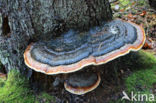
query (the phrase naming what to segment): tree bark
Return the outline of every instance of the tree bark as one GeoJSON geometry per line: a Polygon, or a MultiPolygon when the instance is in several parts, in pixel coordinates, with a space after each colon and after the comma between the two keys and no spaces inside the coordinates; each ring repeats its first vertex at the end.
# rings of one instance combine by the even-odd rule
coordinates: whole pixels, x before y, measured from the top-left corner
{"type": "Polygon", "coordinates": [[[21,70],[22,73],[26,73],[29,74],[28,70],[24,63],[23,56],[24,51],[30,42],[34,42],[40,40],[48,40],[70,29],[74,29],[82,31],[87,30],[91,27],[93,26],[100,25],[102,21],[107,21],[112,19],[112,11],[111,11],[109,2],[106,0],[0,0],[0,60],[5,67],[7,71],[8,71],[14,68],[21,70]]]}

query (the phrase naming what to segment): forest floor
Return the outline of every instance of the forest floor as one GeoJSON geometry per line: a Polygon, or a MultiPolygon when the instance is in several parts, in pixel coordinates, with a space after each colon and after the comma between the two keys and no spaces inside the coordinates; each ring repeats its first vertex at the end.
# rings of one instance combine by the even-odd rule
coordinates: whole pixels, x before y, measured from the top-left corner
{"type": "MultiPolygon", "coordinates": [[[[135,103],[128,100],[121,100],[123,95],[123,91],[130,96],[132,91],[137,94],[152,94],[156,95],[156,11],[149,6],[147,0],[111,0],[112,2],[111,4],[114,16],[114,18],[119,18],[131,21],[135,23],[144,27],[148,42],[149,46],[144,48],[146,49],[138,52],[132,52],[127,55],[100,66],[90,66],[85,68],[85,70],[96,69],[100,71],[101,77],[101,83],[98,88],[93,91],[81,96],[71,94],[65,90],[62,83],[55,87],[50,87],[49,85],[45,85],[41,90],[37,90],[41,87],[35,88],[34,89],[35,85],[40,85],[44,84],[44,78],[53,78],[42,74],[43,76],[41,80],[39,76],[39,83],[33,83],[30,88],[29,84],[33,81],[31,81],[25,78],[16,71],[12,71],[8,74],[7,78],[0,79],[0,103],[135,103]]],[[[146,98],[144,98],[142,103],[151,103],[146,101],[146,98]]],[[[137,100],[139,99],[137,96],[137,100]]],[[[52,81],[47,81],[50,82],[52,81]]],[[[140,103],[142,102],[137,102],[140,103]]]]}

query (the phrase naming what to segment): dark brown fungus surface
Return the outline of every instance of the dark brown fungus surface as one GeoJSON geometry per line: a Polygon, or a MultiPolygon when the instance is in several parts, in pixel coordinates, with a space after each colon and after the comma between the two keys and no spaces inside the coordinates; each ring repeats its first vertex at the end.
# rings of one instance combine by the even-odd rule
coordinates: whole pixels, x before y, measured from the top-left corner
{"type": "Polygon", "coordinates": [[[88,65],[98,65],[106,63],[114,59],[124,55],[130,52],[131,51],[136,51],[140,49],[143,45],[145,41],[145,36],[144,29],[140,26],[133,23],[120,20],[114,20],[112,21],[103,23],[103,25],[98,27],[94,27],[92,28],[87,32],[82,32],[71,30],[57,38],[53,38],[49,41],[44,42],[42,41],[30,44],[25,51],[24,56],[25,64],[36,71],[41,72],[47,74],[51,74],[68,73],[77,71],[88,65]]]}
{"type": "Polygon", "coordinates": [[[69,78],[65,81],[64,86],[67,91],[74,94],[81,95],[91,91],[97,88],[101,80],[100,75],[98,73],[84,72],[86,73],[78,72],[80,73],[75,73],[69,76],[69,78]]]}

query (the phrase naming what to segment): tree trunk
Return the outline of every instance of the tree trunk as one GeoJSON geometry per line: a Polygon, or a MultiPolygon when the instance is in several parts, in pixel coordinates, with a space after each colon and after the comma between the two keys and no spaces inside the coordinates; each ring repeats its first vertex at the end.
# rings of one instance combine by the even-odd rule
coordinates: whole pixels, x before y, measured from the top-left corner
{"type": "Polygon", "coordinates": [[[34,42],[40,40],[47,40],[64,32],[69,30],[70,29],[74,29],[82,31],[86,30],[93,26],[98,25],[100,25],[101,22],[111,20],[112,18],[112,13],[111,11],[109,2],[106,0],[0,0],[0,60],[5,67],[6,71],[8,71],[14,68],[18,69],[23,73],[29,73],[27,68],[24,63],[23,56],[24,51],[30,42],[34,42]]]}

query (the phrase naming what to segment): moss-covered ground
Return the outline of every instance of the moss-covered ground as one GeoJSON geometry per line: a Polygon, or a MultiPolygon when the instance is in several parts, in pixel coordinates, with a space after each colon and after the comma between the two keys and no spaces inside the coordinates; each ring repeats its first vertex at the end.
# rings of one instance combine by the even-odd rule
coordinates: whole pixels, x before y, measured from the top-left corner
{"type": "Polygon", "coordinates": [[[2,79],[0,79],[0,103],[42,103],[39,101],[44,101],[44,103],[55,103],[55,98],[52,96],[51,96],[45,92],[41,93],[37,94],[39,95],[33,93],[29,87],[29,81],[16,70],[13,70],[8,73],[8,77],[6,81],[2,79]]]}
{"type": "Polygon", "coordinates": [[[133,91],[141,91],[139,92],[143,91],[141,92],[145,91],[145,92],[152,88],[153,84],[156,83],[156,59],[152,54],[145,52],[141,51],[140,54],[141,55],[140,60],[141,58],[140,62],[142,62],[142,67],[140,68],[138,68],[140,70],[137,70],[137,68],[136,69],[134,73],[127,78],[125,80],[126,85],[127,89],[128,92],[133,91]],[[138,87],[140,88],[137,88],[138,87]]]}
{"type": "MultiPolygon", "coordinates": [[[[153,92],[154,86],[156,83],[156,59],[154,55],[150,53],[144,51],[140,51],[137,53],[137,57],[133,63],[134,63],[132,67],[133,69],[133,70],[132,74],[128,76],[128,77],[124,79],[125,89],[125,90],[128,95],[132,95],[130,94],[133,90],[133,93],[147,94],[147,95],[155,93],[153,92]]],[[[122,101],[120,100],[116,101],[115,103],[135,103],[133,102],[132,102],[125,100],[122,101]]],[[[142,102],[145,103],[156,103],[156,102],[151,102],[145,101],[147,102],[142,102]]],[[[127,64],[131,65],[133,64],[129,64],[127,61],[127,64]]],[[[134,102],[136,103],[140,103],[140,101],[138,102],[134,102]]],[[[115,101],[111,102],[109,103],[114,103],[114,102],[115,101]]]]}

